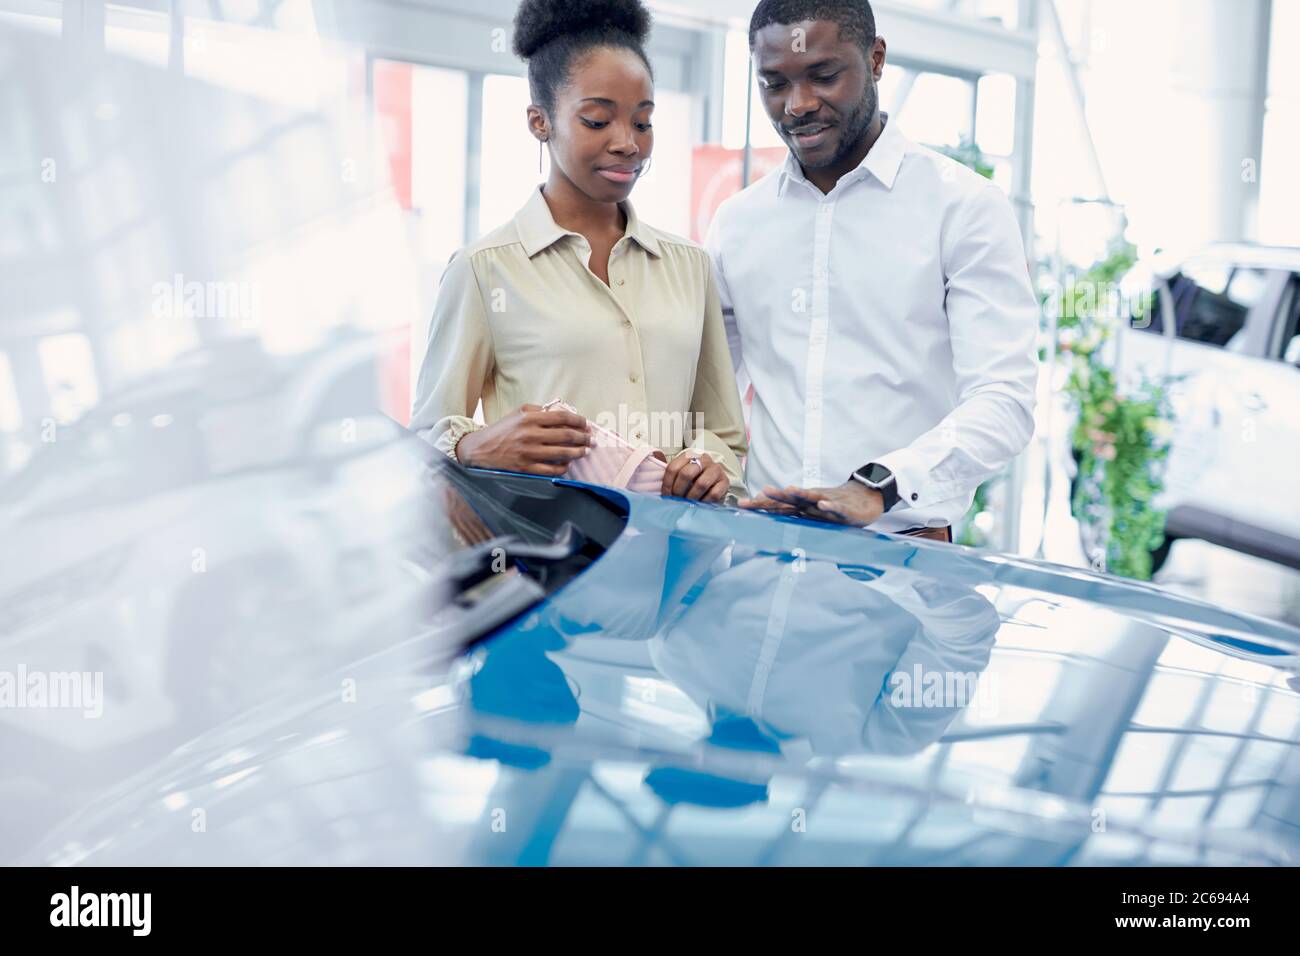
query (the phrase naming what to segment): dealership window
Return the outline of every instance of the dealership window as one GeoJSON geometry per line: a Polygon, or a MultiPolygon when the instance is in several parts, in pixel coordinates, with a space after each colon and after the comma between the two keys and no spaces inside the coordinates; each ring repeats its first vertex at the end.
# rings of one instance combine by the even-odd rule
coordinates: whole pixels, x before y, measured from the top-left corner
{"type": "Polygon", "coordinates": [[[249,94],[287,107],[304,110],[327,109],[347,96],[349,74],[347,57],[336,45],[322,42],[317,32],[312,5],[304,0],[290,0],[266,11],[272,22],[259,21],[258,27],[237,22],[240,5],[227,4],[222,10],[225,19],[210,18],[209,3],[184,2],[184,68],[187,75],[233,91],[249,94]]]}
{"type": "Polygon", "coordinates": [[[1010,74],[987,74],[979,78],[975,88],[976,101],[974,139],[985,161],[993,167],[993,181],[1010,195],[1012,191],[1012,155],[1015,150],[1015,127],[1016,81],[1010,74]]]}
{"type": "Polygon", "coordinates": [[[1265,243],[1283,245],[1300,245],[1300,179],[1294,173],[1300,166],[1300,59],[1293,52],[1300,34],[1300,3],[1274,2],[1272,8],[1271,50],[1268,62],[1269,74],[1267,106],[1264,117],[1263,143],[1259,166],[1258,240],[1265,243]]]}
{"type": "Polygon", "coordinates": [[[724,50],[722,145],[730,149],[742,149],[746,142],[747,109],[750,117],[749,135],[752,148],[781,147],[782,141],[769,121],[759,94],[757,83],[752,73],[747,30],[733,30],[727,34],[724,50]]]}
{"type": "Polygon", "coordinates": [[[44,337],[39,343],[38,350],[44,378],[48,384],[53,417],[60,423],[73,422],[87,409],[95,405],[99,398],[94,362],[88,338],[83,333],[67,333],[44,337]]]}
{"type": "Polygon", "coordinates": [[[1018,0],[900,0],[907,5],[921,7],[940,13],[952,12],[984,20],[995,21],[1008,28],[1015,28],[1019,21],[1018,0]]]}
{"type": "Polygon", "coordinates": [[[481,127],[479,181],[479,234],[486,233],[507,222],[526,201],[534,188],[549,173],[548,158],[543,158],[543,172],[538,172],[539,144],[526,127],[526,110],[531,101],[527,81],[524,77],[490,74],[483,78],[482,113],[478,121],[481,127]]]}
{"type": "Polygon", "coordinates": [[[105,11],[105,25],[104,34],[105,48],[111,53],[119,54],[161,68],[167,66],[169,61],[169,17],[165,12],[136,9],[117,4],[107,4],[105,11]]]}
{"type": "Polygon", "coordinates": [[[421,259],[439,270],[465,241],[465,203],[467,156],[463,146],[468,125],[468,100],[469,76],[465,71],[419,66],[412,67],[410,111],[411,133],[411,200],[417,219],[418,252],[421,259]]]}
{"type": "Polygon", "coordinates": [[[62,28],[62,0],[28,0],[20,5],[11,1],[3,5],[12,9],[0,9],[0,23],[53,36],[59,35],[62,28]]]}
{"type": "MultiPolygon", "coordinates": [[[[12,371],[11,362],[7,353],[0,351],[0,432],[16,432],[22,427],[22,411],[19,401],[12,371]]],[[[4,473],[4,462],[0,460],[0,474],[4,473]]]]}
{"type": "Polygon", "coordinates": [[[925,72],[918,75],[899,116],[900,127],[912,140],[932,146],[958,146],[964,141],[970,141],[973,135],[973,86],[970,81],[959,77],[929,72],[925,72]]]}

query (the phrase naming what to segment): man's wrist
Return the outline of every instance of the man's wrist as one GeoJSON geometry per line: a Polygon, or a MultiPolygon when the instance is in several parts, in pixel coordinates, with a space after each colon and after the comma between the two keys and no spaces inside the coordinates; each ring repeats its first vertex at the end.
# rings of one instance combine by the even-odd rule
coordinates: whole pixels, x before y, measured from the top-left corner
{"type": "Polygon", "coordinates": [[[880,491],[856,480],[851,479],[848,483],[856,488],[860,493],[864,495],[868,504],[869,510],[883,514],[886,510],[884,496],[880,491]]]}
{"type": "Polygon", "coordinates": [[[880,498],[882,513],[890,511],[900,500],[896,477],[890,469],[876,462],[871,462],[858,469],[850,476],[850,480],[876,493],[880,498]]]}

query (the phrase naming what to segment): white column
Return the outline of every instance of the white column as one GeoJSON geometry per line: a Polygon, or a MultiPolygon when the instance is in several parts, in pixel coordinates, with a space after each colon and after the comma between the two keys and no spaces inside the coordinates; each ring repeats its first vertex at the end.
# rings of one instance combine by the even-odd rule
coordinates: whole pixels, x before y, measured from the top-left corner
{"type": "Polygon", "coordinates": [[[1255,238],[1259,193],[1259,175],[1267,85],[1271,0],[1178,0],[1177,17],[1192,28],[1179,31],[1179,42],[1172,62],[1175,85],[1197,102],[1200,129],[1188,130],[1188,149],[1206,149],[1207,188],[1203,197],[1187,197],[1191,202],[1204,201],[1208,206],[1208,225],[1211,238],[1231,241],[1255,238]]]}

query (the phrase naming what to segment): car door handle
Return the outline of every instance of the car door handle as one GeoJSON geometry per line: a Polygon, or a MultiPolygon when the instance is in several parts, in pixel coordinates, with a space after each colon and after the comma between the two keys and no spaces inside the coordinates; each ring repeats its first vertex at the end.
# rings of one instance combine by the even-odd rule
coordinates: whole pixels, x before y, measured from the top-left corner
{"type": "Polygon", "coordinates": [[[1267,408],[1268,404],[1258,391],[1253,391],[1246,394],[1243,400],[1244,407],[1253,411],[1261,411],[1267,408]]]}

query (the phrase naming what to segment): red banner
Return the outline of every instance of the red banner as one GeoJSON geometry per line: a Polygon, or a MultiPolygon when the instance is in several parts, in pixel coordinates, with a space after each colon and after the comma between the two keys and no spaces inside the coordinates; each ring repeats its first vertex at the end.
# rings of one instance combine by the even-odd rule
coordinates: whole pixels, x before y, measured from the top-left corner
{"type": "MultiPolygon", "coordinates": [[[[730,149],[717,145],[702,145],[694,149],[692,166],[691,237],[694,241],[702,242],[715,212],[722,202],[742,189],[744,149],[730,149]]],[[[750,182],[754,182],[782,164],[787,154],[786,147],[768,147],[752,150],[750,182]]]]}

